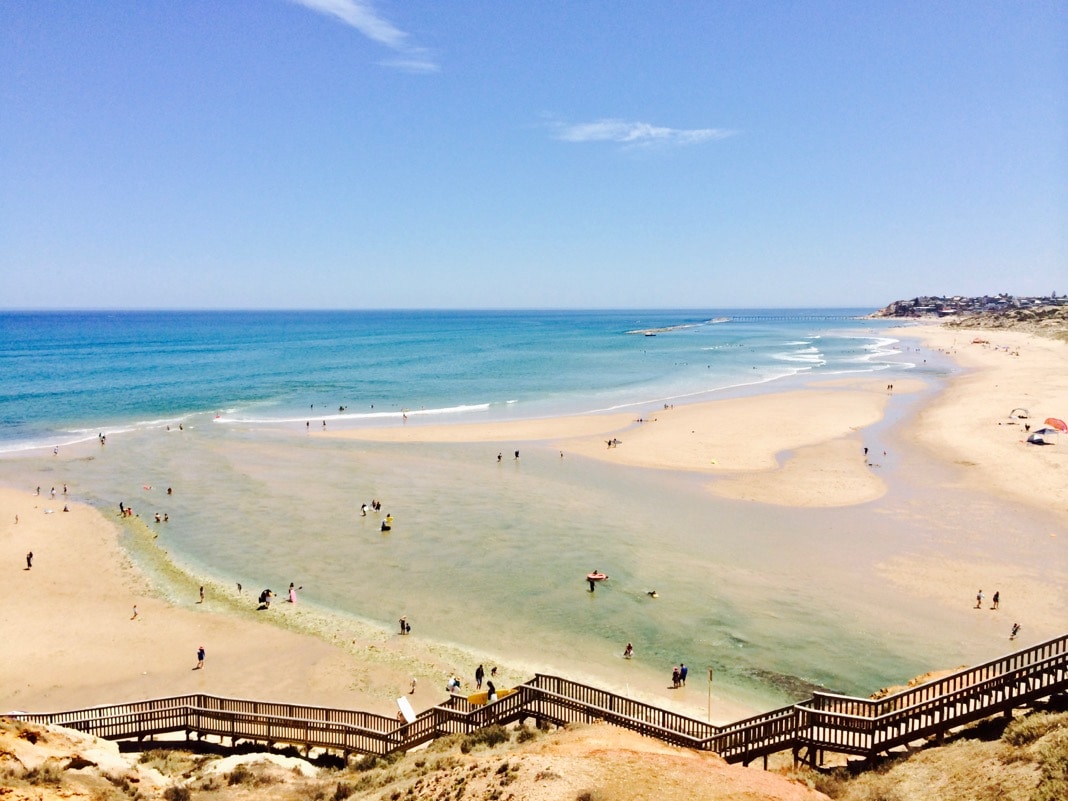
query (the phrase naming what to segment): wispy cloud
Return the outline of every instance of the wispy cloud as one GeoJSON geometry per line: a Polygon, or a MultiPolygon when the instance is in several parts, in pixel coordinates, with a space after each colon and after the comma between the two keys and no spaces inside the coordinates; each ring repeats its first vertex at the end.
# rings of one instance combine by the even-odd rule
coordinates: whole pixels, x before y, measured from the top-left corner
{"type": "Polygon", "coordinates": [[[695,144],[722,139],[735,135],[735,131],[715,128],[693,129],[680,129],[653,125],[649,123],[611,119],[604,119],[586,123],[554,123],[556,139],[569,142],[608,142],[632,146],[678,146],[695,144]]]}
{"type": "Polygon", "coordinates": [[[402,31],[378,13],[370,0],[290,0],[295,3],[317,12],[334,17],[357,30],[369,39],[385,46],[396,52],[397,57],[379,62],[384,65],[412,72],[426,73],[438,71],[439,67],[427,50],[412,44],[408,33],[402,31]]]}

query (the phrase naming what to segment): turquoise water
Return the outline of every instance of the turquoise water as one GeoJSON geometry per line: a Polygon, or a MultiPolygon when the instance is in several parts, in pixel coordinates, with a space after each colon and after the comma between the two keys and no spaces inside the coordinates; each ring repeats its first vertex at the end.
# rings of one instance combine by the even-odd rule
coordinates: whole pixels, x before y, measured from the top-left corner
{"type": "Polygon", "coordinates": [[[460,422],[627,408],[788,387],[811,378],[877,372],[884,377],[920,376],[932,387],[919,397],[894,399],[886,425],[872,433],[874,447],[951,369],[932,354],[926,362],[894,348],[881,323],[849,319],[854,310],[807,313],[807,319],[780,320],[784,312],[745,313],[745,319],[713,324],[713,318],[742,312],[630,312],[9,314],[1,316],[3,383],[0,482],[24,488],[69,483],[72,495],[114,514],[121,499],[159,532],[159,544],[196,575],[251,591],[299,584],[305,601],[390,629],[406,614],[418,636],[527,671],[553,672],[703,710],[703,684],[684,699],[665,690],[672,665],[684,660],[700,675],[712,666],[718,694],[763,709],[804,696],[816,686],[860,694],[930,669],[990,655],[956,614],[902,598],[877,570],[888,551],[929,547],[948,535],[943,524],[901,511],[920,503],[972,530],[980,551],[990,511],[950,492],[926,490],[922,473],[885,475],[916,483],[877,503],[846,509],[791,509],[713,498],[696,477],[561,458],[552,443],[380,444],[306,436],[304,421],[335,426],[396,423],[402,413],[460,422]],[[397,522],[388,536],[358,508],[378,497],[397,522]],[[590,594],[581,577],[597,568],[613,578],[590,594]],[[521,446],[524,458],[497,464],[496,452],[521,446]],[[627,641],[635,644],[634,660],[619,658],[627,641]],[[154,511],[167,512],[168,524],[150,523],[154,511]],[[656,337],[627,333],[656,328],[656,337]]]}
{"type": "Polygon", "coordinates": [[[186,415],[212,413],[229,422],[276,422],[286,420],[391,421],[402,415],[436,415],[449,420],[534,417],[561,413],[612,409],[654,400],[677,401],[705,392],[797,375],[885,368],[893,359],[877,332],[886,322],[850,320],[865,309],[791,311],[792,316],[835,317],[831,320],[769,321],[783,312],[760,311],[480,312],[73,312],[0,314],[0,448],[9,450],[68,443],[110,431],[181,420],[186,415]],[[708,323],[727,314],[746,315],[747,322],[708,323]],[[626,332],[683,325],[651,337],[626,332]]]}

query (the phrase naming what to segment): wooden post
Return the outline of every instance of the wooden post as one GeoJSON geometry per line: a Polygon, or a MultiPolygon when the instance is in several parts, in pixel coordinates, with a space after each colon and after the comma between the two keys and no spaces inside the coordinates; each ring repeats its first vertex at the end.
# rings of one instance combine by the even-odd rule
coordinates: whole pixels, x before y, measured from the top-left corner
{"type": "Polygon", "coordinates": [[[708,667],[708,723],[711,724],[711,708],[712,690],[713,672],[713,668],[710,664],[708,667]]]}

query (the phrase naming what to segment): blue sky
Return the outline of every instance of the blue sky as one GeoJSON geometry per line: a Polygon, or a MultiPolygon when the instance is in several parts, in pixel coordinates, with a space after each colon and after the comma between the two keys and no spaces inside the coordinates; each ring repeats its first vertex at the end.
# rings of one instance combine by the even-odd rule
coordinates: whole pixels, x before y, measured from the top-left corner
{"type": "Polygon", "coordinates": [[[917,294],[1068,293],[1068,4],[1061,2],[556,2],[526,3],[424,0],[195,0],[189,2],[5,0],[0,12],[0,308],[594,308],[617,307],[878,306],[917,294]]]}

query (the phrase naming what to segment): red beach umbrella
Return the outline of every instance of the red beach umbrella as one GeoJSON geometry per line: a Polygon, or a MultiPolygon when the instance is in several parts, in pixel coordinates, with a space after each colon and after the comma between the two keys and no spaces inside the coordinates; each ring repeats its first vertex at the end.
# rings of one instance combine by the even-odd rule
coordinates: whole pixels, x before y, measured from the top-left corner
{"type": "Polygon", "coordinates": [[[1046,425],[1056,429],[1064,433],[1068,433],[1068,425],[1063,420],[1055,418],[1047,418],[1044,422],[1046,425]]]}

